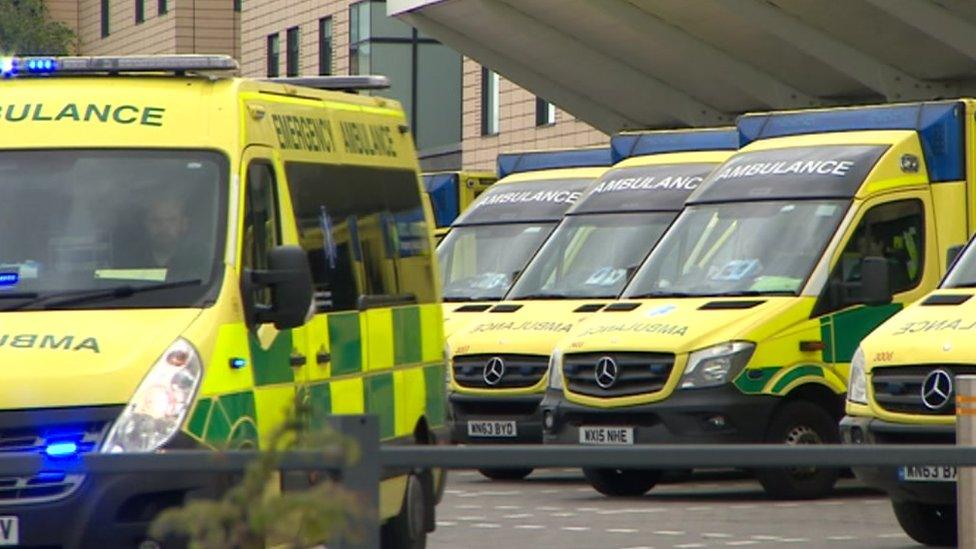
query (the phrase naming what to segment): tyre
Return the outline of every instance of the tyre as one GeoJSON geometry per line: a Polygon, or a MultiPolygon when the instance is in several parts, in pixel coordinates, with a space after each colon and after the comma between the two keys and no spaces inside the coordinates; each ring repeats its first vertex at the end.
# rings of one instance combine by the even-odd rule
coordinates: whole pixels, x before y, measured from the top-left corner
{"type": "MultiPolygon", "coordinates": [[[[766,442],[791,445],[816,444],[840,444],[839,428],[833,416],[821,407],[807,401],[794,401],[784,405],[773,418],[767,431],[766,442]]],[[[839,475],[839,471],[832,468],[795,467],[791,468],[761,469],[756,471],[756,475],[767,494],[779,499],[811,499],[823,497],[831,493],[839,475]]]]}
{"type": "Polygon", "coordinates": [[[643,495],[657,484],[663,474],[660,470],[628,469],[597,469],[583,468],[584,475],[593,488],[602,494],[612,497],[634,497],[643,495]]]}
{"type": "Polygon", "coordinates": [[[399,514],[387,521],[381,528],[381,548],[386,549],[422,549],[426,547],[428,514],[433,512],[433,502],[426,496],[421,480],[415,475],[411,474],[408,478],[402,506],[399,514]]]}
{"type": "Polygon", "coordinates": [[[892,501],[893,509],[898,522],[906,534],[919,543],[929,546],[940,546],[955,547],[957,543],[957,511],[955,505],[933,505],[907,501],[892,501]]]}
{"type": "Polygon", "coordinates": [[[533,468],[519,468],[517,469],[478,469],[479,473],[488,478],[494,480],[503,480],[514,481],[523,479],[533,472],[533,468]]]}

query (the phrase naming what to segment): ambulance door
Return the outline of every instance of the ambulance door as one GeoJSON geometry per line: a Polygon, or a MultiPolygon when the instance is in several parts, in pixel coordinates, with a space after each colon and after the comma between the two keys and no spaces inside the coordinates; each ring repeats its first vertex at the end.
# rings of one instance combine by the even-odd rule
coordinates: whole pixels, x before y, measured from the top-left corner
{"type": "Polygon", "coordinates": [[[837,374],[846,381],[850,361],[861,340],[883,322],[907,305],[922,297],[938,283],[939,276],[932,208],[930,194],[926,191],[911,191],[892,194],[866,201],[860,208],[854,221],[849,227],[843,244],[834,258],[828,281],[814,309],[814,316],[819,316],[825,345],[823,361],[832,363],[837,374]],[[890,304],[870,306],[864,304],[862,296],[861,268],[865,257],[883,257],[887,262],[893,299],[890,304]]]}
{"type": "MultiPolygon", "coordinates": [[[[303,369],[308,365],[306,328],[279,330],[270,322],[248,326],[248,336],[254,383],[255,410],[259,423],[258,427],[263,441],[280,424],[295,401],[297,391],[302,391],[307,377],[303,369]]],[[[249,270],[263,270],[269,268],[268,255],[274,247],[297,242],[287,242],[283,237],[279,195],[285,189],[282,185],[282,178],[273,161],[271,149],[253,146],[245,150],[242,167],[244,198],[242,230],[241,266],[249,270]]],[[[272,307],[271,294],[267,289],[248,289],[244,298],[258,308],[272,307]]]]}

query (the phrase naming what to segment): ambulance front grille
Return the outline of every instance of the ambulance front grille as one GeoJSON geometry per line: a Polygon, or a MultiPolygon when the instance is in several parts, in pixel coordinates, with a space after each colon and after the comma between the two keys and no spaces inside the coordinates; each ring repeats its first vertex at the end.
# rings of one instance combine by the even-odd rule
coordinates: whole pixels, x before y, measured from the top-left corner
{"type": "Polygon", "coordinates": [[[569,391],[576,394],[598,397],[611,398],[656,393],[662,390],[670,377],[675,359],[674,354],[662,353],[620,353],[609,353],[565,354],[563,361],[563,374],[569,391]]]}
{"type": "MultiPolygon", "coordinates": [[[[68,497],[80,488],[85,479],[85,475],[58,471],[58,461],[72,457],[50,457],[47,450],[53,444],[74,449],[74,455],[97,451],[111,424],[111,419],[90,416],[117,416],[118,407],[107,407],[101,410],[113,410],[107,414],[102,413],[88,414],[89,409],[80,410],[77,421],[50,421],[43,411],[17,412],[0,412],[0,455],[21,454],[40,454],[45,456],[44,470],[33,476],[0,476],[0,506],[41,503],[55,501],[68,497]]],[[[55,416],[63,420],[67,410],[57,410],[55,416]]]]}
{"type": "Polygon", "coordinates": [[[540,382],[548,370],[549,356],[504,354],[498,355],[485,354],[456,356],[453,362],[453,373],[455,381],[463,387],[482,389],[504,389],[532,387],[540,382]]]}
{"type": "MultiPolygon", "coordinates": [[[[954,383],[956,375],[976,375],[976,365],[929,365],[886,367],[873,369],[871,378],[875,402],[888,412],[920,415],[950,416],[955,413],[955,396],[954,383]],[[944,406],[932,409],[923,402],[923,385],[931,373],[942,369],[951,375],[953,382],[944,406]]],[[[943,400],[934,394],[929,404],[937,404],[943,400]]]]}

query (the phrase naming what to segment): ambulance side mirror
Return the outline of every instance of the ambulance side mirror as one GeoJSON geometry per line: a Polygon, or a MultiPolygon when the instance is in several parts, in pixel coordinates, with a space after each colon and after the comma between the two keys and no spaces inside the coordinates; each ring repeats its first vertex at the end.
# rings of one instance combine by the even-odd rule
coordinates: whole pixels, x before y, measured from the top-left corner
{"type": "Polygon", "coordinates": [[[306,323],[313,297],[312,275],[306,252],[298,246],[277,246],[268,253],[268,270],[245,270],[245,297],[248,320],[251,325],[273,323],[277,329],[287,329],[299,327],[306,323]],[[258,303],[259,294],[270,294],[270,304],[258,303]]]}
{"type": "Polygon", "coordinates": [[[893,296],[890,282],[889,263],[884,257],[867,257],[863,259],[861,270],[861,295],[864,304],[870,306],[885,305],[891,303],[893,296]]]}

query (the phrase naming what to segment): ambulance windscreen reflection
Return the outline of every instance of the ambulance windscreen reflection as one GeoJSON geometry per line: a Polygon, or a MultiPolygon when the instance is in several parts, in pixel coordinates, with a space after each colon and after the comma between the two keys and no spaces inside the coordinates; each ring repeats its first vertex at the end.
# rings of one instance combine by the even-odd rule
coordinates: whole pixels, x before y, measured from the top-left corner
{"type": "Polygon", "coordinates": [[[550,238],[513,288],[509,299],[580,299],[591,298],[610,299],[617,297],[645,257],[648,247],[658,240],[672,222],[676,214],[672,212],[640,213],[569,216],[550,238]]]}
{"type": "Polygon", "coordinates": [[[798,295],[850,205],[847,200],[771,200],[688,206],[649,257],[625,292],[624,298],[672,296],[798,295]]]}

